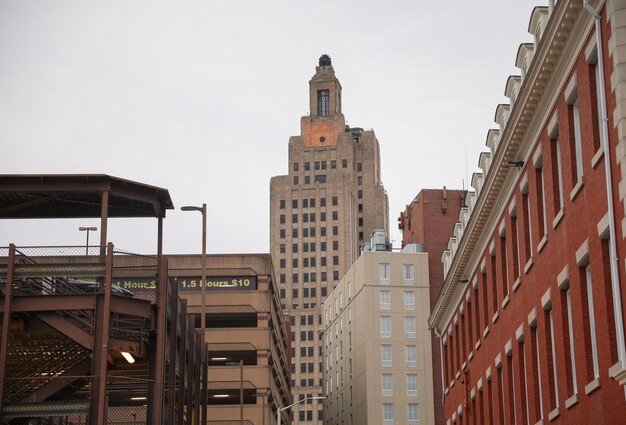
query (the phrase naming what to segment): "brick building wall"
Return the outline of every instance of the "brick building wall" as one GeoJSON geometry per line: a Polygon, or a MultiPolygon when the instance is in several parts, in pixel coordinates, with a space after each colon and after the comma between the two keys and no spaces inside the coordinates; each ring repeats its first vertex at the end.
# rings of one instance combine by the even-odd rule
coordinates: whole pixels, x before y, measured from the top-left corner
{"type": "MultiPolygon", "coordinates": [[[[461,190],[449,190],[444,187],[443,189],[423,189],[418,194],[400,215],[398,219],[398,226],[402,233],[402,247],[411,244],[422,244],[424,252],[428,253],[429,278],[430,288],[429,294],[431,309],[434,304],[443,285],[444,278],[441,258],[442,254],[447,248],[449,238],[459,217],[460,210],[465,204],[465,198],[466,192],[461,190]]],[[[435,414],[435,424],[441,424],[445,423],[443,407],[442,388],[441,357],[440,343],[435,334],[431,332],[431,346],[433,370],[433,391],[435,414]]]]}
{"type": "MultiPolygon", "coordinates": [[[[536,35],[535,44],[521,61],[523,78],[511,97],[513,105],[504,116],[495,116],[501,128],[473,181],[476,192],[468,196],[469,211],[461,216],[461,229],[443,256],[445,283],[429,321],[443,342],[445,411],[446,423],[466,424],[537,423],[589,424],[624,423],[624,358],[618,355],[623,343],[619,329],[624,323],[623,311],[616,314],[615,305],[625,302],[623,289],[614,296],[610,265],[610,237],[605,165],[608,155],[602,147],[599,109],[598,47],[595,40],[594,19],[583,8],[582,2],[561,0],[552,8],[535,8],[528,31],[536,35]]],[[[619,203],[621,171],[613,160],[621,151],[616,118],[622,110],[614,91],[617,78],[615,25],[625,9],[621,2],[606,1],[592,4],[601,14],[603,59],[608,114],[608,137],[611,162],[619,280],[624,281],[623,205],[619,203]]]]}

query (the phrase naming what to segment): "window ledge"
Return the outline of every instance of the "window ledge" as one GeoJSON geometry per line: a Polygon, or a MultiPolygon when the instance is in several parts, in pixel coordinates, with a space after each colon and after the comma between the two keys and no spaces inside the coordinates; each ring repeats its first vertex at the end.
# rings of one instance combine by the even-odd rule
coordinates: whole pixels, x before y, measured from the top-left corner
{"type": "Polygon", "coordinates": [[[510,298],[508,294],[507,294],[503,300],[501,304],[503,310],[509,303],[510,301],[510,298]]]}
{"type": "Polygon", "coordinates": [[[455,378],[457,381],[460,377],[460,371],[457,371],[456,376],[455,374],[455,378]]]}
{"type": "Polygon", "coordinates": [[[537,246],[537,252],[541,252],[548,242],[548,235],[543,235],[543,239],[542,237],[537,246]]]}
{"type": "Polygon", "coordinates": [[[539,420],[539,421],[534,424],[536,425],[543,425],[543,419],[539,420]]]}
{"type": "Polygon", "coordinates": [[[591,161],[592,168],[594,168],[595,169],[600,161],[604,156],[604,151],[603,147],[600,147],[596,153],[594,155],[591,161]]]}
{"type": "Polygon", "coordinates": [[[468,361],[470,361],[474,356],[474,352],[472,351],[471,350],[468,356],[468,361]]]}
{"type": "Polygon", "coordinates": [[[492,321],[495,324],[499,317],[499,313],[497,310],[493,316],[492,321]]]}
{"type": "Polygon", "coordinates": [[[448,394],[449,393],[449,389],[447,386],[444,391],[444,396],[448,394]]]}
{"type": "Polygon", "coordinates": [[[487,336],[489,333],[489,328],[488,326],[484,329],[483,334],[483,338],[487,336]]]}
{"type": "Polygon", "coordinates": [[[579,394],[575,393],[565,401],[565,405],[566,409],[570,409],[573,406],[578,403],[578,395],[579,394]]]}
{"type": "Polygon", "coordinates": [[[620,361],[616,362],[613,366],[609,368],[609,376],[615,380],[620,384],[618,385],[626,385],[626,368],[622,367],[622,365],[620,361]]]}
{"type": "Polygon", "coordinates": [[[559,407],[557,407],[549,413],[548,417],[549,421],[552,421],[559,417],[560,413],[559,407]]]}
{"type": "Polygon", "coordinates": [[[481,341],[479,340],[478,339],[475,345],[475,350],[477,351],[481,345],[481,341]]]}
{"type": "Polygon", "coordinates": [[[461,367],[462,372],[463,371],[465,370],[467,366],[467,362],[465,361],[464,361],[461,367]]]}
{"type": "Polygon", "coordinates": [[[512,287],[512,291],[515,293],[521,284],[521,280],[519,276],[515,281],[512,287]]]}
{"type": "Polygon", "coordinates": [[[529,272],[533,265],[533,259],[534,258],[530,257],[524,267],[524,273],[527,274],[529,272]]]}
{"type": "Polygon", "coordinates": [[[564,209],[562,206],[561,208],[555,217],[552,223],[554,229],[556,229],[564,217],[564,209]]]}
{"type": "Polygon", "coordinates": [[[588,395],[600,387],[600,381],[599,377],[597,378],[596,378],[590,382],[585,386],[585,394],[588,395]]]}
{"type": "Polygon", "coordinates": [[[570,200],[574,202],[575,199],[581,191],[584,186],[584,179],[582,176],[581,178],[576,184],[570,193],[570,200]]]}
{"type": "Polygon", "coordinates": [[[450,383],[449,386],[450,389],[454,386],[455,382],[454,378],[450,383]]]}

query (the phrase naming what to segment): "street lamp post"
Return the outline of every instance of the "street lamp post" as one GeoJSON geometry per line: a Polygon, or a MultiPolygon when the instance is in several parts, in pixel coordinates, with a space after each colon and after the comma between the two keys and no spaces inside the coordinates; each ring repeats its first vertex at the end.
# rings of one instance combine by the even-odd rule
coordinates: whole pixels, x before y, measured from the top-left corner
{"type": "MultiPolygon", "coordinates": [[[[192,206],[185,206],[181,207],[181,211],[199,211],[202,215],[202,236],[201,279],[201,333],[204,338],[207,330],[205,321],[206,313],[206,203],[202,203],[202,207],[192,206]]],[[[204,379],[203,387],[201,393],[203,401],[201,405],[202,407],[202,423],[207,424],[207,389],[208,385],[207,380],[207,352],[206,347],[202,346],[202,362],[204,365],[204,369],[203,373],[204,379]]]]}
{"type": "Polygon", "coordinates": [[[88,255],[89,241],[89,232],[92,231],[97,231],[97,227],[87,227],[81,226],[80,228],[79,226],[79,231],[86,231],[86,255],[88,255]]]}
{"type": "Polygon", "coordinates": [[[304,402],[308,400],[323,400],[326,398],[322,396],[316,396],[314,397],[310,397],[304,398],[300,400],[282,408],[278,408],[277,413],[277,425],[281,425],[282,421],[282,412],[289,409],[294,406],[304,402]]]}

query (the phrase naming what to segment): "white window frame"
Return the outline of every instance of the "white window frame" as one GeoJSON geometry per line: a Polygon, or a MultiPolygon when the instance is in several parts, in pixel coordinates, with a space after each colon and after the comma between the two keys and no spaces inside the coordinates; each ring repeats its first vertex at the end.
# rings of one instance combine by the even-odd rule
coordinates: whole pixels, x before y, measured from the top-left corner
{"type": "Polygon", "coordinates": [[[383,344],[380,346],[381,366],[382,367],[392,367],[393,365],[393,349],[391,344],[383,344]],[[387,357],[388,354],[388,359],[387,357]]]}
{"type": "Polygon", "coordinates": [[[408,425],[419,425],[419,405],[416,403],[408,403],[407,406],[407,419],[408,425]]]}
{"type": "Polygon", "coordinates": [[[414,265],[412,264],[403,264],[403,283],[406,284],[413,284],[415,283],[414,270],[414,265]]]}
{"type": "Polygon", "coordinates": [[[389,284],[390,282],[390,264],[388,263],[380,263],[378,264],[379,274],[379,284],[389,284]]]}
{"type": "Polygon", "coordinates": [[[379,320],[380,326],[380,336],[383,338],[390,338],[392,335],[392,320],[391,316],[380,316],[379,320]]]}
{"type": "Polygon", "coordinates": [[[407,395],[410,396],[418,396],[418,375],[416,374],[407,374],[406,377],[407,395]]]}
{"type": "Polygon", "coordinates": [[[404,309],[407,310],[415,310],[415,292],[411,291],[405,291],[404,294],[404,309]]]}
{"type": "Polygon", "coordinates": [[[581,129],[580,120],[579,101],[577,96],[576,98],[570,106],[572,109],[572,113],[574,125],[574,139],[576,172],[577,182],[581,181],[583,177],[583,169],[582,146],[581,129]]]}
{"type": "Polygon", "coordinates": [[[409,367],[416,367],[417,365],[417,346],[415,345],[406,345],[405,348],[405,352],[406,366],[409,367]]]}
{"type": "Polygon", "coordinates": [[[573,390],[573,394],[577,394],[577,379],[576,370],[575,347],[573,329],[572,306],[571,295],[570,290],[568,287],[565,292],[566,299],[567,315],[568,324],[569,342],[570,355],[573,390]]]}
{"type": "Polygon", "coordinates": [[[590,337],[591,341],[592,359],[593,364],[594,378],[598,378],[600,373],[599,371],[598,352],[596,335],[595,312],[593,297],[593,287],[591,270],[589,263],[585,267],[585,274],[587,297],[587,301],[589,317],[590,337]]]}
{"type": "Polygon", "coordinates": [[[416,317],[414,316],[405,316],[404,319],[405,337],[410,338],[415,338],[416,336],[416,317]]]}
{"type": "Polygon", "coordinates": [[[389,373],[384,373],[382,374],[381,375],[381,387],[382,395],[385,396],[392,396],[393,394],[393,374],[389,373]]]}
{"type": "Polygon", "coordinates": [[[391,308],[391,291],[387,290],[380,290],[379,293],[379,308],[382,310],[390,310],[391,308]]]}
{"type": "Polygon", "coordinates": [[[559,395],[558,380],[557,367],[558,369],[556,354],[554,323],[553,311],[551,308],[549,311],[549,329],[551,336],[551,344],[552,360],[553,380],[555,396],[555,408],[559,408],[559,395]]]}
{"type": "Polygon", "coordinates": [[[394,418],[393,403],[383,403],[382,406],[382,411],[383,425],[394,425],[394,418]]]}

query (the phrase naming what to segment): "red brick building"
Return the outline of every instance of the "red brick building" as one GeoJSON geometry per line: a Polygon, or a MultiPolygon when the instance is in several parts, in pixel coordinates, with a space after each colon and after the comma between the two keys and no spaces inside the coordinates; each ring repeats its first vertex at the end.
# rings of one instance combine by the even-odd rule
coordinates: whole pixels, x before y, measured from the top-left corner
{"type": "Polygon", "coordinates": [[[472,180],[475,192],[468,194],[467,205],[442,258],[446,282],[428,320],[438,336],[443,353],[443,383],[445,419],[447,424],[626,424],[626,351],[624,343],[625,226],[624,201],[626,194],[626,95],[626,2],[614,0],[590,2],[561,0],[547,7],[534,8],[528,28],[535,42],[519,46],[516,61],[522,75],[508,77],[505,92],[511,104],[497,106],[495,120],[500,128],[487,132],[487,151],[478,158],[482,173],[475,173],[472,180]]]}
{"type": "MultiPolygon", "coordinates": [[[[411,244],[421,244],[423,252],[428,252],[430,291],[430,303],[431,311],[443,285],[443,265],[441,261],[442,254],[447,248],[449,239],[459,218],[460,210],[465,207],[465,201],[466,191],[444,189],[423,189],[418,194],[400,215],[398,219],[398,227],[402,232],[402,247],[411,244]]],[[[433,388],[435,411],[435,424],[441,424],[445,423],[442,398],[441,350],[436,334],[432,333],[433,388]]]]}

